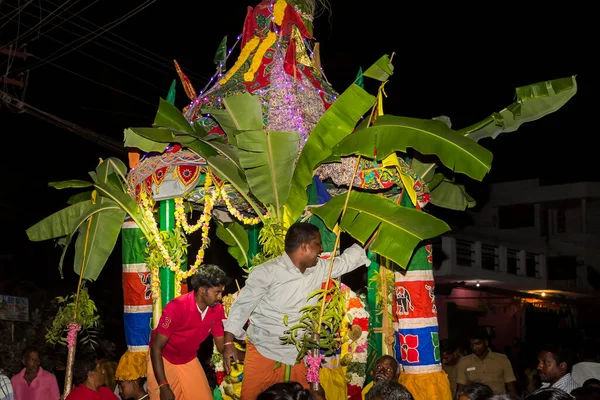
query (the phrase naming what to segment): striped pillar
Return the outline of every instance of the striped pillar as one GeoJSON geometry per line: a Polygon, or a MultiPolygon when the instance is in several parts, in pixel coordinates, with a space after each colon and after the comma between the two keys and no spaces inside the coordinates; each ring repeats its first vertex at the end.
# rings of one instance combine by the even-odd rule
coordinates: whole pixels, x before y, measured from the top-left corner
{"type": "MultiPolygon", "coordinates": [[[[403,370],[400,381],[412,393],[415,400],[451,400],[451,394],[449,382],[446,375],[442,370],[439,344],[437,311],[435,303],[434,292],[435,285],[432,267],[432,249],[430,244],[417,247],[406,271],[395,273],[395,318],[397,322],[396,341],[395,348],[397,360],[401,363],[403,370]]],[[[407,195],[402,200],[402,205],[413,208],[407,195]]]]}
{"type": "Polygon", "coordinates": [[[138,376],[146,376],[146,360],[151,329],[152,305],[152,297],[150,279],[150,272],[145,263],[145,249],[147,245],[147,240],[135,222],[126,220],[122,226],[122,277],[124,304],[124,327],[127,350],[120,363],[127,366],[128,373],[118,371],[123,375],[133,376],[139,374],[138,376]]]}

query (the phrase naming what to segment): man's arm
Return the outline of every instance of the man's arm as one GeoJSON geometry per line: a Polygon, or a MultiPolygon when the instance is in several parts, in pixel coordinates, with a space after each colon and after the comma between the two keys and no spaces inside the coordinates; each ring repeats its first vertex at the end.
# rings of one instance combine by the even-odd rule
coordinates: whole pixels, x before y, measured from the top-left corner
{"type": "MultiPolygon", "coordinates": [[[[366,255],[365,250],[357,244],[354,244],[343,252],[340,256],[335,258],[334,261],[331,277],[334,278],[338,278],[343,275],[354,270],[363,265],[370,266],[370,261],[366,255]]],[[[328,266],[329,264],[329,260],[321,260],[328,266]]]]}
{"type": "Polygon", "coordinates": [[[267,268],[261,266],[257,266],[251,271],[245,284],[232,306],[226,319],[223,324],[225,333],[225,343],[231,341],[233,337],[243,338],[245,333],[243,329],[251,314],[264,296],[268,292],[272,279],[267,268]]]}
{"type": "Polygon", "coordinates": [[[49,399],[58,400],[60,399],[60,393],[56,377],[55,376],[51,374],[50,376],[49,383],[49,399]]]}
{"type": "Polygon", "coordinates": [[[457,370],[457,386],[456,393],[460,393],[460,392],[463,388],[468,383],[466,375],[466,366],[465,364],[461,362],[462,358],[458,361],[457,370]]]}
{"type": "Polygon", "coordinates": [[[272,277],[266,267],[258,266],[251,271],[245,284],[231,308],[229,314],[224,322],[223,359],[225,372],[229,373],[231,369],[231,361],[239,362],[239,359],[234,344],[236,337],[242,339],[245,334],[244,327],[251,314],[264,296],[268,291],[272,281],[272,277]]]}
{"type": "Polygon", "coordinates": [[[507,394],[514,395],[512,396],[517,396],[516,380],[511,382],[509,382],[505,383],[505,387],[507,394]]]}
{"type": "MultiPolygon", "coordinates": [[[[155,377],[159,385],[162,383],[167,382],[166,376],[164,370],[164,365],[162,355],[162,351],[170,338],[160,333],[156,332],[154,338],[150,351],[152,365],[155,377]]],[[[161,400],[175,400],[175,397],[168,384],[159,387],[161,400]]]]}
{"type": "Polygon", "coordinates": [[[507,393],[515,396],[517,395],[516,380],[512,367],[511,363],[507,356],[503,356],[503,366],[504,376],[505,388],[507,393]]]}

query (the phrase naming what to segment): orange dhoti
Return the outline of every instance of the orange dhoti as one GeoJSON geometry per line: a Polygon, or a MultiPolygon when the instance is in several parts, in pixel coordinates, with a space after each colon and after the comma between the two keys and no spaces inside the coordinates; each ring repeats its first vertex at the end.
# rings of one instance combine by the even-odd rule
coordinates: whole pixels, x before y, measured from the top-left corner
{"type": "MultiPolygon", "coordinates": [[[[248,341],[245,355],[244,364],[244,372],[240,400],[256,400],[257,396],[263,391],[274,384],[285,381],[285,376],[286,366],[283,364],[275,370],[276,361],[272,360],[261,355],[253,344],[248,341]]],[[[307,368],[303,363],[293,365],[286,367],[291,370],[288,381],[300,383],[303,387],[308,388],[309,386],[306,379],[307,368]]]]}
{"type": "MultiPolygon", "coordinates": [[[[163,357],[164,371],[168,382],[171,389],[175,395],[176,400],[185,400],[212,399],[213,395],[203,369],[197,358],[185,364],[173,364],[169,362],[163,357]]],[[[160,390],[153,369],[150,357],[148,357],[147,376],[147,387],[150,400],[160,400],[160,390]]]]}

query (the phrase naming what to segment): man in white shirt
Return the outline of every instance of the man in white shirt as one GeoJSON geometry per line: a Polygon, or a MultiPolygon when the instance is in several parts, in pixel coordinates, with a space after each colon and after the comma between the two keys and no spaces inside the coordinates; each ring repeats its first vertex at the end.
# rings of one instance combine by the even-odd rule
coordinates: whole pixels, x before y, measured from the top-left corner
{"type": "Polygon", "coordinates": [[[571,393],[572,390],[580,386],[573,380],[571,375],[572,359],[571,354],[568,350],[553,346],[544,346],[538,355],[538,368],[540,379],[543,381],[542,388],[551,387],[562,390],[567,393],[571,393]]]}
{"type": "MultiPolygon", "coordinates": [[[[254,400],[261,392],[275,383],[287,381],[297,381],[307,388],[306,374],[307,370],[303,363],[296,364],[298,351],[294,345],[282,344],[280,338],[289,327],[299,323],[301,315],[300,309],[307,304],[307,298],[314,291],[320,289],[327,276],[329,261],[318,258],[322,251],[321,236],[317,227],[308,223],[296,223],[289,228],[285,240],[285,251],[283,255],[253,268],[244,286],[232,307],[224,324],[225,336],[225,345],[223,354],[225,370],[229,371],[231,361],[237,359],[233,340],[245,338],[244,326],[250,318],[250,324],[247,331],[248,341],[244,364],[244,375],[242,383],[241,400],[254,400]],[[284,316],[287,316],[287,324],[284,324],[284,316]]],[[[363,248],[355,244],[334,260],[331,278],[337,278],[362,266],[371,264],[363,248]]],[[[316,304],[317,299],[312,299],[310,304],[316,304]]]]}
{"type": "Polygon", "coordinates": [[[579,358],[580,362],[574,364],[571,373],[573,379],[579,386],[583,386],[586,381],[590,379],[600,379],[600,363],[598,363],[596,345],[592,342],[588,340],[581,348],[579,352],[579,358]]]}

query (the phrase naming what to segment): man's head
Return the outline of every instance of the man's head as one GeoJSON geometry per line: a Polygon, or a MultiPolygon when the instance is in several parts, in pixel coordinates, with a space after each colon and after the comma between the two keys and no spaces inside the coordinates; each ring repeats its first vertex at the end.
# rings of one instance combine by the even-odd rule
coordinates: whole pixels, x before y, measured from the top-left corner
{"type": "Polygon", "coordinates": [[[441,360],[443,365],[451,366],[455,365],[458,361],[459,357],[456,345],[448,340],[443,340],[440,342],[441,356],[441,360]]]}
{"type": "Polygon", "coordinates": [[[319,256],[323,249],[321,243],[321,236],[319,230],[315,225],[308,223],[295,223],[287,231],[285,239],[285,251],[299,268],[304,269],[313,267],[317,264],[319,256]]]}
{"type": "Polygon", "coordinates": [[[124,399],[139,398],[141,394],[142,396],[146,393],[143,388],[146,379],[142,377],[135,380],[121,380],[118,382],[120,395],[124,399]]]}
{"type": "Polygon", "coordinates": [[[400,374],[400,365],[393,357],[388,355],[384,355],[377,360],[371,375],[373,379],[376,383],[384,380],[393,381],[397,382],[400,374]]]}
{"type": "Polygon", "coordinates": [[[375,383],[365,396],[365,400],[415,400],[411,394],[405,387],[397,382],[386,380],[375,383]]]}
{"type": "Polygon", "coordinates": [[[194,291],[197,301],[200,300],[209,307],[214,307],[221,301],[224,288],[229,282],[229,280],[225,273],[217,266],[212,264],[205,264],[200,267],[196,273],[191,277],[190,284],[194,291]]]}
{"type": "Polygon", "coordinates": [[[470,340],[470,346],[472,351],[476,356],[481,357],[486,355],[488,351],[488,336],[486,331],[482,329],[477,329],[475,333],[471,335],[470,340]]]}
{"type": "Polygon", "coordinates": [[[40,367],[40,353],[38,348],[30,346],[25,348],[22,352],[22,362],[25,368],[28,373],[37,373],[40,367]]]}
{"type": "Polygon", "coordinates": [[[75,379],[75,384],[85,384],[90,387],[96,389],[104,384],[105,380],[101,364],[95,356],[90,355],[82,356],[82,357],[75,362],[73,374],[75,379]]]}
{"type": "Polygon", "coordinates": [[[541,350],[538,354],[538,367],[537,367],[540,378],[542,382],[546,382],[553,384],[569,372],[572,366],[572,360],[570,352],[559,347],[553,346],[543,346],[541,350]]]}

